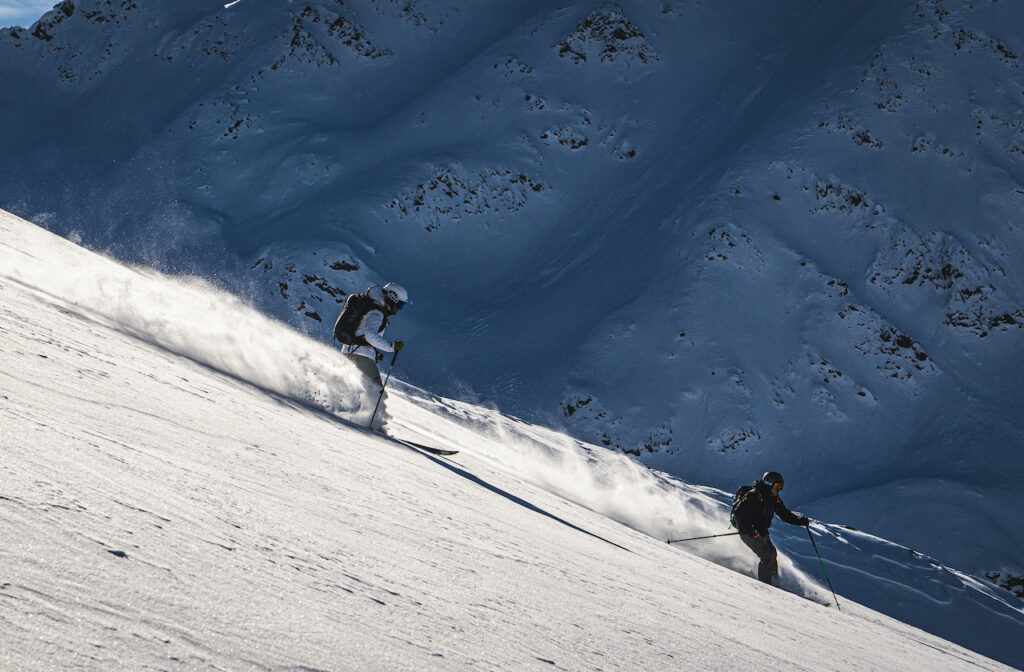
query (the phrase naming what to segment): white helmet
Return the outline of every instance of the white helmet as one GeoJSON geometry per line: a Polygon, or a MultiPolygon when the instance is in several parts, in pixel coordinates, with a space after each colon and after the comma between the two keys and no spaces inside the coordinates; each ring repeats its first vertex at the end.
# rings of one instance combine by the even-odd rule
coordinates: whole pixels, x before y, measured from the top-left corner
{"type": "Polygon", "coordinates": [[[383,291],[385,299],[395,305],[396,309],[400,309],[408,303],[408,294],[405,288],[395,283],[388,283],[383,287],[383,291]]]}

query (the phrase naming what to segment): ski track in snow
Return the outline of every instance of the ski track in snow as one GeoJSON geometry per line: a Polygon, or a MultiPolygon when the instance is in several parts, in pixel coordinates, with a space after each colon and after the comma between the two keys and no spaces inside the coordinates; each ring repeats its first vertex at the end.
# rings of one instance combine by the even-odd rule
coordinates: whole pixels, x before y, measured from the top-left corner
{"type": "MultiPolygon", "coordinates": [[[[680,550],[663,539],[721,532],[728,522],[720,493],[653,472],[623,456],[481,408],[437,397],[398,383],[390,396],[391,432],[463,452],[451,458],[431,457],[361,430],[375,402],[343,359],[205,284],[128,269],[0,212],[0,406],[3,480],[0,495],[0,669],[280,669],[732,669],[750,662],[773,669],[1004,669],[1001,665],[840,597],[843,611],[823,607],[832,597],[784,556],[786,587],[811,601],[769,588],[718,565],[750,575],[754,559],[734,538],[680,550]]],[[[840,555],[842,547],[870,541],[828,526],[815,526],[825,555],[861,573],[856,554],[840,555]]],[[[907,585],[915,583],[913,567],[903,566],[907,585]]],[[[779,531],[780,546],[797,537],[779,531]]]]}

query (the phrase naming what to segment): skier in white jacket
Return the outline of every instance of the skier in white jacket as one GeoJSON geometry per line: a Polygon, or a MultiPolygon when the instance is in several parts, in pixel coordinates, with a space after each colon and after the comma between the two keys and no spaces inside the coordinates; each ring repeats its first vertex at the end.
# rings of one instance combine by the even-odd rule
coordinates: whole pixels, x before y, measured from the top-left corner
{"type": "MultiPolygon", "coordinates": [[[[399,340],[390,343],[382,334],[389,323],[389,318],[408,304],[408,293],[403,287],[394,283],[389,283],[381,287],[373,285],[365,293],[350,295],[335,325],[334,335],[343,345],[342,352],[363,374],[371,385],[379,392],[384,387],[377,364],[383,357],[383,353],[400,352],[405,344],[399,340]]],[[[381,399],[381,408],[373,422],[373,429],[381,431],[386,417],[381,399]]]]}

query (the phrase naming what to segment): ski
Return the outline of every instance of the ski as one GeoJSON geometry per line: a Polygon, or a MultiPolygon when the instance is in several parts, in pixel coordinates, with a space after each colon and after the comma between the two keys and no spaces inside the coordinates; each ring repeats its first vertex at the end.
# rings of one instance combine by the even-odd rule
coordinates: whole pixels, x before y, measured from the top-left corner
{"type": "Polygon", "coordinates": [[[427,452],[441,456],[448,456],[457,454],[459,450],[451,450],[438,448],[391,436],[383,432],[374,432],[380,435],[407,447],[427,452]]]}
{"type": "Polygon", "coordinates": [[[438,448],[414,442],[401,439],[393,439],[405,445],[437,455],[444,456],[448,456],[457,454],[459,450],[450,450],[438,448]]]}

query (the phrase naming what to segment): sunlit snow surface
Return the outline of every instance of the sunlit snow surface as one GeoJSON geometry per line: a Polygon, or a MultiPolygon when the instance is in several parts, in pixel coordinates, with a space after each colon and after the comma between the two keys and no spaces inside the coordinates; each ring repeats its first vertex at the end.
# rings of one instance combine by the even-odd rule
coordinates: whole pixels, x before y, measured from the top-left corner
{"type": "Polygon", "coordinates": [[[478,407],[441,398],[392,380],[389,432],[462,452],[448,460],[419,453],[362,430],[376,401],[338,353],[260,315],[209,284],[122,267],[3,212],[0,216],[0,539],[0,669],[282,668],[345,669],[732,669],[751,664],[778,670],[1003,669],[1000,665],[877,613],[874,609],[1017,667],[1024,617],[1016,598],[904,548],[839,526],[817,523],[812,527],[843,611],[836,609],[805,531],[778,523],[774,535],[783,555],[784,588],[807,600],[753,581],[754,558],[734,537],[668,546],[664,540],[728,531],[726,493],[680,482],[615,453],[478,407]]]}

